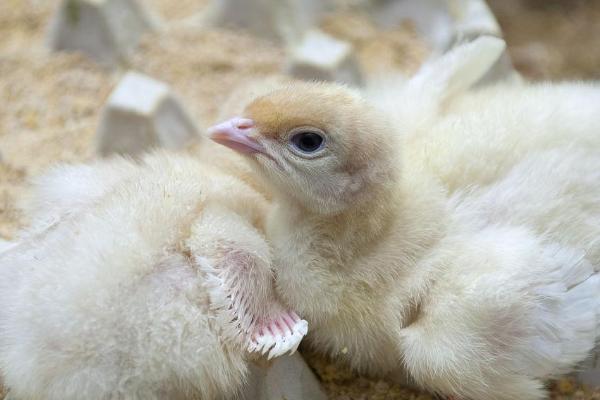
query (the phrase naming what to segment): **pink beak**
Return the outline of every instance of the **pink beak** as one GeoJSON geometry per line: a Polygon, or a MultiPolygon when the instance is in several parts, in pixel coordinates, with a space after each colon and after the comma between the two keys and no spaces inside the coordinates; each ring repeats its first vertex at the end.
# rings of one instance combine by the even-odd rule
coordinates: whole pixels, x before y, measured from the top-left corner
{"type": "Polygon", "coordinates": [[[231,119],[211,127],[208,130],[209,137],[215,142],[230,148],[240,153],[247,154],[260,153],[264,153],[265,151],[264,147],[255,139],[249,135],[252,129],[255,125],[253,120],[237,117],[231,119]]]}

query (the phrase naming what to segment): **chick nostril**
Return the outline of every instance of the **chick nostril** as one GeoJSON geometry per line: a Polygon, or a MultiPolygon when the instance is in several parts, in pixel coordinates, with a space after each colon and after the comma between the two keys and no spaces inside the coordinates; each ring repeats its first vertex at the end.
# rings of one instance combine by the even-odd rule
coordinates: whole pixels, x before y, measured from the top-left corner
{"type": "Polygon", "coordinates": [[[244,130],[245,129],[249,129],[253,127],[254,125],[254,121],[250,119],[240,118],[241,119],[237,119],[234,123],[234,126],[238,129],[244,130]]]}

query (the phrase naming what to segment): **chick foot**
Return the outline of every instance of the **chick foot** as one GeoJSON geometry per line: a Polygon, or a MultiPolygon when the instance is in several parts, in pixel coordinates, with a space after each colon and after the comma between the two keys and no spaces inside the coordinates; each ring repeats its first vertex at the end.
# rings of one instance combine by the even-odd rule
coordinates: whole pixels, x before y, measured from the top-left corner
{"type": "Polygon", "coordinates": [[[306,335],[308,328],[307,322],[303,320],[293,311],[285,311],[276,317],[270,320],[264,325],[257,329],[256,333],[252,335],[248,349],[251,352],[256,352],[265,355],[268,351],[268,359],[282,355],[289,351],[289,354],[293,354],[296,350],[302,339],[306,335]]]}

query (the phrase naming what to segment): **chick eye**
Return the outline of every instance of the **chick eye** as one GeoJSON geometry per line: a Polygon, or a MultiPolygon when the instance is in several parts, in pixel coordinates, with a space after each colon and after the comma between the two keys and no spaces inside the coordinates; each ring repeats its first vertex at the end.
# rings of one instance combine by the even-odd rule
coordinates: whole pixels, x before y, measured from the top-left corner
{"type": "Polygon", "coordinates": [[[297,149],[305,153],[313,153],[321,149],[324,142],[324,138],[320,134],[313,132],[301,132],[292,136],[290,140],[292,145],[297,149]]]}

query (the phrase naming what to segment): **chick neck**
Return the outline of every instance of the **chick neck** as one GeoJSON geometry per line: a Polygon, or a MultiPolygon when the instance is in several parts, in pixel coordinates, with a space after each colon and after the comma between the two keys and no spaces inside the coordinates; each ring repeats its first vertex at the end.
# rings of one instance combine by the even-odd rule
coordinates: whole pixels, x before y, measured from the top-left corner
{"type": "Polygon", "coordinates": [[[376,297],[386,293],[383,288],[400,281],[408,274],[423,255],[443,234],[446,219],[443,203],[445,195],[428,176],[412,171],[370,189],[370,197],[335,215],[323,215],[302,207],[294,200],[286,196],[276,197],[275,204],[269,216],[267,232],[274,251],[278,290],[282,299],[299,312],[312,325],[355,318],[351,315],[378,314],[376,297]]]}
{"type": "Polygon", "coordinates": [[[311,226],[315,228],[322,240],[334,242],[340,247],[344,247],[344,257],[351,258],[355,255],[355,250],[360,249],[361,253],[368,247],[377,242],[388,230],[394,218],[393,200],[396,196],[398,183],[395,179],[391,179],[384,184],[374,185],[364,190],[369,194],[345,206],[341,211],[334,213],[323,213],[316,208],[310,207],[288,195],[280,195],[274,198],[276,206],[273,210],[273,218],[284,217],[292,226],[311,226]]]}
{"type": "Polygon", "coordinates": [[[277,278],[277,286],[283,301],[301,313],[301,317],[311,319],[310,324],[317,320],[338,312],[337,302],[339,297],[331,292],[353,284],[350,275],[355,260],[373,251],[377,245],[392,227],[395,219],[394,200],[397,185],[394,181],[371,189],[369,197],[335,214],[323,214],[304,206],[289,196],[282,194],[276,196],[267,223],[267,234],[274,251],[274,267],[277,278]]]}

